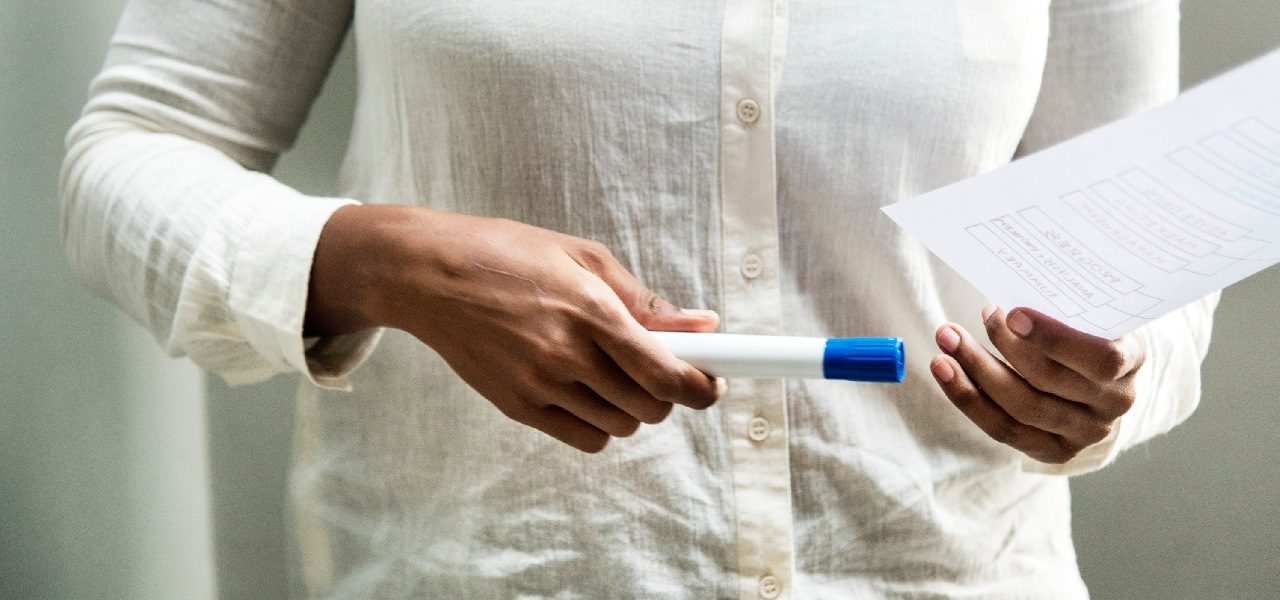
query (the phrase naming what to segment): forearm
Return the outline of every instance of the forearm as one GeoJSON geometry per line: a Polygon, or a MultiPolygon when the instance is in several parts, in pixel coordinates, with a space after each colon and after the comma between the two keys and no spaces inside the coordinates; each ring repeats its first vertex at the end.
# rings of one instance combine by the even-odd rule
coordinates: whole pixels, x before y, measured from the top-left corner
{"type": "Polygon", "coordinates": [[[98,291],[108,296],[151,331],[171,355],[189,354],[198,363],[234,381],[250,381],[304,366],[301,354],[301,323],[289,324],[289,306],[296,303],[299,322],[314,238],[331,212],[351,200],[308,198],[264,174],[251,172],[213,148],[183,137],[149,130],[126,115],[99,111],[85,116],[70,133],[63,175],[63,238],[69,259],[77,272],[98,291]],[[297,348],[284,336],[295,329],[297,348]]]}
{"type": "Polygon", "coordinates": [[[311,262],[320,230],[334,210],[353,201],[306,197],[265,174],[293,140],[346,32],[353,8],[349,0],[229,0],[214,3],[197,0],[131,0],[123,13],[102,73],[93,82],[85,112],[69,133],[62,177],[64,244],[73,267],[91,286],[110,297],[154,334],[170,354],[185,354],[233,382],[255,381],[282,371],[299,370],[324,379],[328,374],[310,373],[303,351],[302,320],[311,262]]]}

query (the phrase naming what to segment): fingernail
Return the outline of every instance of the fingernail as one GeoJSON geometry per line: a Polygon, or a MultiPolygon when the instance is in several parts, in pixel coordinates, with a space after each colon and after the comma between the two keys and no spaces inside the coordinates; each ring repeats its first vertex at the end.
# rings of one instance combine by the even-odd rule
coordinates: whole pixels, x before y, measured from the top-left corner
{"type": "Polygon", "coordinates": [[[718,318],[718,315],[715,311],[702,309],[689,309],[683,308],[679,311],[685,315],[703,318],[718,318]]]}
{"type": "Polygon", "coordinates": [[[944,327],[939,332],[937,338],[937,342],[942,350],[948,353],[954,352],[958,347],[960,340],[959,334],[951,327],[944,327]]]}
{"type": "Polygon", "coordinates": [[[937,379],[944,383],[948,383],[952,381],[955,375],[954,371],[948,362],[937,357],[932,363],[931,370],[937,379]]]}
{"type": "Polygon", "coordinates": [[[717,398],[722,397],[726,393],[727,389],[727,381],[722,377],[715,377],[715,389],[717,398]]]}
{"type": "Polygon", "coordinates": [[[1025,337],[1032,331],[1033,324],[1030,318],[1022,311],[1014,311],[1007,318],[1006,323],[1010,329],[1020,336],[1025,337]]]}
{"type": "Polygon", "coordinates": [[[993,303],[987,305],[983,308],[981,313],[982,319],[984,323],[988,320],[991,314],[994,313],[997,308],[997,306],[993,303]]]}

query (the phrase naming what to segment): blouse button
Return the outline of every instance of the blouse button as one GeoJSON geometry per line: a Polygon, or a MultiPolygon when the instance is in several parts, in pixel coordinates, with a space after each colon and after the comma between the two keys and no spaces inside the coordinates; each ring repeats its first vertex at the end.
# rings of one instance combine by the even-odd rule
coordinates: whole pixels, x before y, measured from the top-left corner
{"type": "Polygon", "coordinates": [[[748,429],[748,437],[755,442],[761,442],[767,439],[771,432],[771,427],[769,422],[763,417],[755,417],[749,422],[748,429]]]}
{"type": "Polygon", "coordinates": [[[761,257],[756,254],[752,253],[745,256],[741,262],[740,269],[743,276],[748,279],[754,279],[760,276],[763,271],[763,261],[761,257]]]}
{"type": "Polygon", "coordinates": [[[758,591],[759,596],[767,600],[771,600],[779,597],[781,593],[782,587],[780,580],[776,577],[772,575],[765,575],[759,580],[758,591]]]}
{"type": "Polygon", "coordinates": [[[761,113],[761,109],[757,102],[752,99],[747,98],[739,101],[736,106],[736,113],[739,120],[745,124],[752,124],[757,121],[761,113]]]}

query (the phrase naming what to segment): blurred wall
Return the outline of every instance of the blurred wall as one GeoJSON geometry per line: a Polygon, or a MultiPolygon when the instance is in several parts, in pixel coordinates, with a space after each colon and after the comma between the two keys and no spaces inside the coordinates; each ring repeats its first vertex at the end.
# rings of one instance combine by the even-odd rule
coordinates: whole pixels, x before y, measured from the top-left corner
{"type": "Polygon", "coordinates": [[[57,178],[63,152],[63,136],[84,103],[87,83],[101,65],[105,46],[123,1],[0,0],[0,475],[0,599],[211,598],[215,596],[202,374],[187,362],[165,358],[151,338],[104,301],[90,296],[70,274],[59,241],[57,178]]]}
{"type": "MultiPolygon", "coordinates": [[[[292,377],[234,390],[202,377],[187,364],[162,357],[148,337],[103,301],[90,296],[68,275],[57,240],[56,178],[64,133],[77,114],[124,0],[0,0],[0,253],[0,432],[0,598],[281,598],[288,587],[284,499],[292,416],[292,377]]],[[[1199,412],[1174,433],[1126,454],[1110,469],[1075,480],[1075,528],[1081,567],[1097,598],[1279,598],[1280,587],[1280,467],[1271,433],[1280,421],[1280,371],[1275,340],[1280,338],[1280,269],[1273,269],[1228,290],[1224,296],[1205,373],[1205,395],[1199,412]]],[[[1272,0],[1185,0],[1184,5],[1184,80],[1189,84],[1280,44],[1280,4],[1272,0]]],[[[333,194],[353,104],[354,65],[349,47],[343,51],[296,149],[286,156],[275,173],[310,194],[333,194]]]]}
{"type": "MultiPolygon", "coordinates": [[[[1280,421],[1280,267],[1275,267],[1226,290],[1218,309],[1211,348],[1203,370],[1202,404],[1187,422],[1169,434],[1122,455],[1113,467],[1073,480],[1075,532],[1080,567],[1096,598],[1221,599],[1280,598],[1280,462],[1278,458],[1280,421]]],[[[1280,3],[1275,0],[1183,0],[1183,86],[1188,86],[1280,45],[1280,3]]]]}

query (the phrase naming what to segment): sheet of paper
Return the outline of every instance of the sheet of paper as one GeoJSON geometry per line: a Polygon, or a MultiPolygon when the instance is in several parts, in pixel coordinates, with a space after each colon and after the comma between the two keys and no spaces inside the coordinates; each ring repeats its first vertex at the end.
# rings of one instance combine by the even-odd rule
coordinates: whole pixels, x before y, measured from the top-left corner
{"type": "Polygon", "coordinates": [[[892,219],[1002,308],[1031,307],[1095,335],[1114,338],[1168,312],[1262,270],[1280,260],[1280,51],[1276,51],[1184,93],[1172,103],[1113,123],[996,170],[884,208],[892,219]]]}

